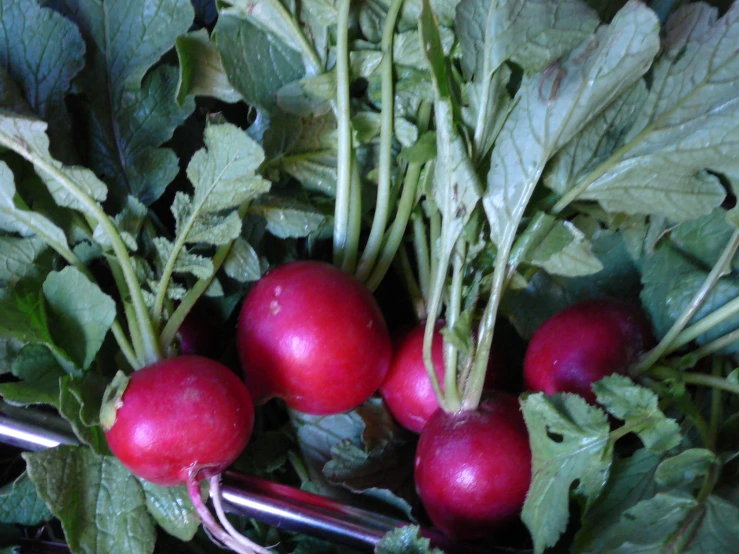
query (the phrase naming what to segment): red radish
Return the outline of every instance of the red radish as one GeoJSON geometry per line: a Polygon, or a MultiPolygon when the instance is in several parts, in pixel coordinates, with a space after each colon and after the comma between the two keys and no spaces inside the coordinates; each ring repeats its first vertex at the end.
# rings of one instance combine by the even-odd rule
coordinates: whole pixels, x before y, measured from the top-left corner
{"type": "Polygon", "coordinates": [[[171,486],[185,484],[193,473],[198,481],[219,474],[237,458],[249,441],[254,421],[253,403],[246,387],[236,374],[220,363],[199,356],[180,356],[155,363],[133,373],[130,377],[115,381],[109,390],[115,395],[106,402],[101,413],[101,420],[109,447],[115,456],[134,474],[158,485],[171,486]]]}
{"type": "MultiPolygon", "coordinates": [[[[380,393],[383,397],[391,413],[400,424],[413,432],[420,433],[427,421],[439,407],[423,359],[423,341],[425,325],[421,324],[402,334],[395,345],[393,358],[387,375],[380,389],[380,393]]],[[[486,388],[498,388],[505,382],[507,368],[500,351],[494,343],[490,356],[485,383],[486,388]]],[[[432,346],[432,357],[435,369],[443,390],[444,379],[443,338],[440,331],[444,324],[440,320],[436,326],[432,346]]]]}
{"type": "Polygon", "coordinates": [[[524,362],[524,373],[527,388],[534,391],[542,391],[546,393],[569,392],[578,394],[591,403],[595,402],[595,395],[591,389],[592,383],[614,373],[624,373],[653,342],[651,327],[642,310],[636,305],[608,298],[598,298],[575,304],[559,312],[546,321],[536,332],[529,343],[524,362]]]}
{"type": "Polygon", "coordinates": [[[460,538],[480,538],[518,516],[523,505],[531,480],[531,455],[526,427],[515,396],[499,392],[486,392],[477,410],[468,410],[451,414],[439,410],[431,417],[421,433],[415,460],[415,481],[417,490],[428,515],[435,526],[449,535],[460,538]]]}
{"type": "Polygon", "coordinates": [[[371,293],[354,277],[329,264],[312,261],[299,261],[280,266],[268,272],[254,286],[243,304],[237,330],[237,345],[246,383],[256,403],[261,403],[272,397],[280,397],[291,407],[302,412],[317,415],[337,414],[355,408],[364,402],[379,388],[389,367],[392,347],[385,321],[371,293]]]}

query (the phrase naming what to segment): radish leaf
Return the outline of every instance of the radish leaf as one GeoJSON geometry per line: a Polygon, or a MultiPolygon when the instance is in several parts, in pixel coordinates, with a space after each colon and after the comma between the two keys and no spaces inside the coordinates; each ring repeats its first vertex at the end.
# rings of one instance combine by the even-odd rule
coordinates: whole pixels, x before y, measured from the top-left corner
{"type": "Polygon", "coordinates": [[[657,453],[663,453],[680,445],[682,439],[679,425],[675,420],[665,417],[664,413],[659,409],[659,398],[655,393],[648,389],[635,384],[627,377],[615,374],[593,383],[592,388],[595,393],[599,404],[604,407],[612,415],[619,419],[624,421],[624,425],[639,436],[646,448],[657,453]]]}
{"type": "Polygon", "coordinates": [[[0,522],[31,526],[36,526],[51,519],[52,515],[38,494],[35,484],[29,478],[25,472],[13,482],[0,489],[0,522]]]}
{"type": "Polygon", "coordinates": [[[138,479],[146,497],[146,505],[149,512],[157,523],[168,533],[184,541],[192,540],[199,526],[200,522],[188,493],[186,487],[161,487],[142,479],[138,479]]]}
{"type": "Polygon", "coordinates": [[[87,45],[89,62],[80,75],[79,84],[87,103],[87,121],[91,136],[87,153],[93,170],[111,185],[111,198],[119,209],[130,193],[148,206],[159,197],[178,172],[177,159],[173,151],[159,146],[171,138],[173,131],[194,110],[194,102],[190,98],[179,108],[174,99],[178,79],[177,70],[166,66],[159,67],[147,75],[147,71],[173,46],[177,37],[187,31],[193,20],[194,13],[190,0],[60,0],[60,10],[78,25],[87,45]]]}
{"type": "Polygon", "coordinates": [[[522,518],[532,535],[535,553],[539,554],[549,547],[554,546],[566,528],[569,517],[570,488],[577,482],[574,491],[588,506],[596,499],[607,482],[613,455],[613,445],[609,437],[610,430],[607,417],[600,409],[590,406],[580,397],[573,395],[555,395],[550,397],[538,392],[527,397],[522,403],[524,417],[528,428],[532,453],[532,482],[523,509],[522,518]]]}
{"type": "Polygon", "coordinates": [[[37,116],[49,122],[49,134],[54,152],[67,163],[71,163],[75,157],[73,143],[70,139],[71,123],[65,100],[66,95],[70,92],[72,80],[84,66],[86,48],[79,31],[73,23],[51,9],[40,7],[36,1],[3,0],[0,4],[3,24],[0,28],[0,64],[18,85],[25,99],[37,116]],[[22,43],[21,49],[15,46],[22,43]]]}
{"type": "Polygon", "coordinates": [[[144,492],[137,479],[112,456],[101,456],[84,447],[70,446],[60,446],[43,452],[23,454],[30,479],[35,483],[39,494],[54,515],[61,521],[65,536],[72,551],[88,554],[123,551],[132,554],[149,554],[153,551],[155,539],[155,524],[147,510],[144,492]]]}

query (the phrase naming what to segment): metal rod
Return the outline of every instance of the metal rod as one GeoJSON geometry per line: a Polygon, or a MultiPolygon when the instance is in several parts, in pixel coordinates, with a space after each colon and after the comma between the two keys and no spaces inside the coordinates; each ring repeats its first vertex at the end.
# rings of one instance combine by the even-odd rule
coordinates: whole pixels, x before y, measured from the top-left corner
{"type": "MultiPolygon", "coordinates": [[[[387,532],[411,523],[386,516],[292,487],[252,476],[227,471],[223,476],[221,493],[225,508],[232,513],[252,518],[265,524],[335,542],[364,551],[371,551],[387,532]]],[[[36,451],[55,447],[61,444],[79,444],[68,424],[58,416],[44,413],[34,409],[14,407],[0,401],[0,442],[25,450],[36,451]]],[[[424,528],[421,533],[449,554],[498,554],[505,551],[454,541],[434,530],[424,528]]]]}

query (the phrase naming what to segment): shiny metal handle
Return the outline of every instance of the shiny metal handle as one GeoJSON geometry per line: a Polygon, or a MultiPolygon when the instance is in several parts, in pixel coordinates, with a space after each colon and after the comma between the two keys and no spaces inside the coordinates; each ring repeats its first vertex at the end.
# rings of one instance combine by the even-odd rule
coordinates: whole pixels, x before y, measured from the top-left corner
{"type": "MultiPolygon", "coordinates": [[[[409,522],[389,517],[288,486],[252,476],[227,471],[223,476],[221,492],[225,510],[287,531],[296,532],[331,541],[364,551],[371,551],[388,531],[398,527],[407,526],[409,522]]],[[[0,442],[25,450],[37,451],[63,444],[79,444],[68,425],[58,416],[27,408],[17,408],[0,401],[0,442]]],[[[501,554],[505,551],[454,541],[434,530],[423,529],[422,533],[434,544],[449,554],[501,554]]]]}

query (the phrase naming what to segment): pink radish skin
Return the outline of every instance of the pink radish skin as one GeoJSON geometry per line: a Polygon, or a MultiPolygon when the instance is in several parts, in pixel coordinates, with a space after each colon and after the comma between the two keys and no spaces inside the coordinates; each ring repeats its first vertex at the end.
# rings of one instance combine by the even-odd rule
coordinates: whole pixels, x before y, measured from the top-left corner
{"type": "Polygon", "coordinates": [[[595,395],[591,388],[592,383],[614,373],[626,373],[630,367],[654,342],[649,322],[639,306],[605,297],[577,303],[559,312],[546,321],[536,332],[529,343],[524,362],[524,373],[527,389],[534,391],[542,391],[548,394],[563,392],[577,393],[591,403],[595,403],[595,395]]]}
{"type": "Polygon", "coordinates": [[[341,413],[358,407],[377,391],[388,370],[392,347],[385,321],[371,293],[354,277],[329,264],[312,261],[301,261],[287,264],[269,271],[254,286],[243,304],[237,330],[237,344],[245,381],[256,403],[262,403],[273,397],[281,398],[291,407],[307,414],[326,415],[341,413]]]}
{"type": "Polygon", "coordinates": [[[527,432],[517,398],[507,393],[486,392],[478,409],[449,414],[440,409],[431,417],[421,433],[415,460],[415,481],[417,490],[428,515],[436,527],[453,537],[470,539],[483,537],[519,516],[531,481],[531,456],[527,432]]]}
{"type": "Polygon", "coordinates": [[[247,445],[253,428],[254,412],[252,400],[246,387],[236,374],[220,363],[198,356],[180,356],[156,363],[133,373],[117,405],[114,423],[104,432],[111,451],[132,473],[153,483],[164,486],[184,485],[192,474],[198,481],[221,473],[234,461],[247,445]]]}

